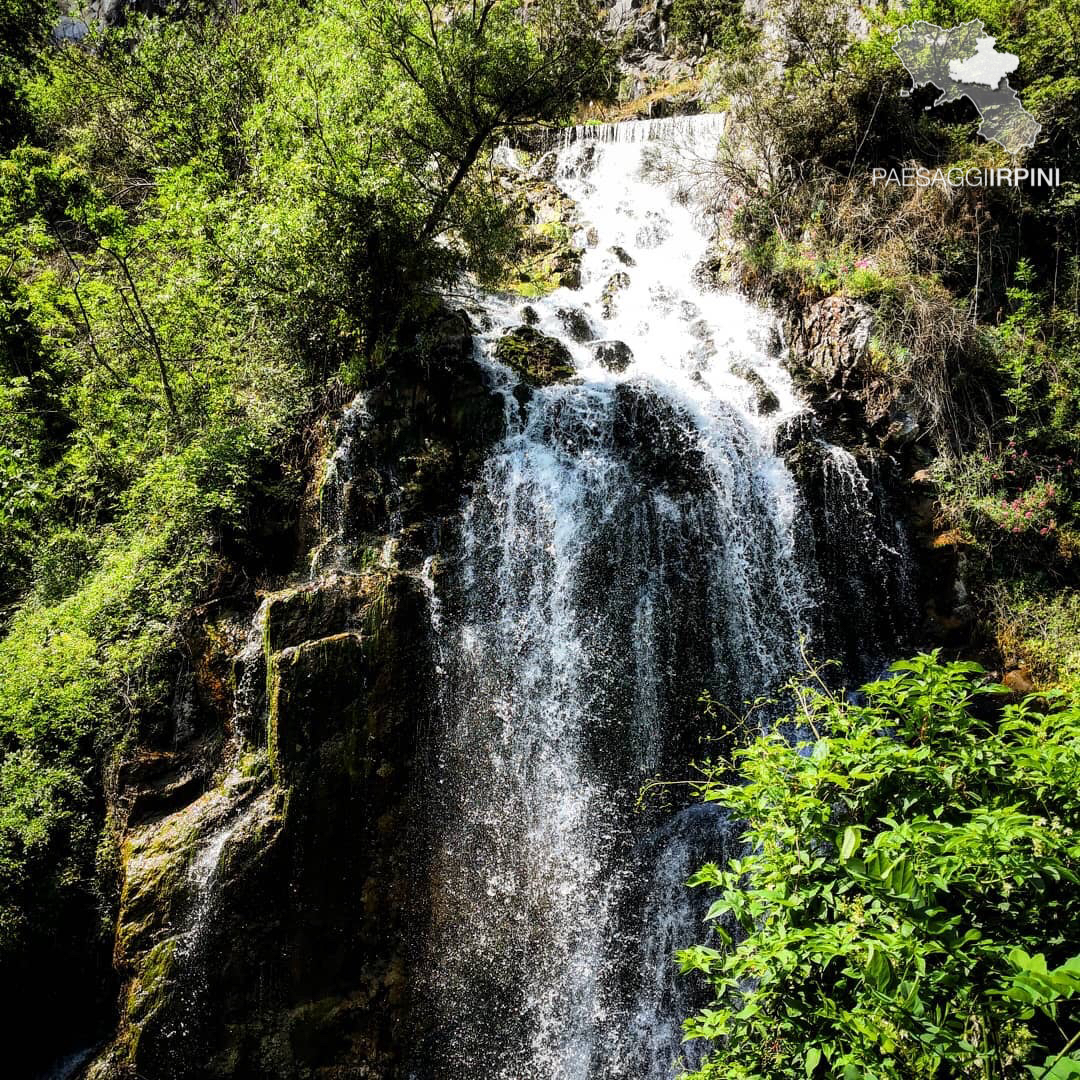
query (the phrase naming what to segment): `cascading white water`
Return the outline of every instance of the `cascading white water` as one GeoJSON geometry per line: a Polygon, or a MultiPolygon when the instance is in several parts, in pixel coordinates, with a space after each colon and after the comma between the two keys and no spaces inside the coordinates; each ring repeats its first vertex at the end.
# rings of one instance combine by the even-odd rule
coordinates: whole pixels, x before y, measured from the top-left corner
{"type": "MultiPolygon", "coordinates": [[[[187,868],[189,899],[181,922],[176,928],[175,962],[178,970],[176,1024],[167,1037],[177,1036],[177,1053],[197,1052],[191,1041],[205,1020],[205,998],[209,976],[208,946],[214,930],[213,924],[219,884],[228,845],[248,827],[251,822],[266,814],[270,804],[270,796],[264,795],[246,803],[241,800],[217,808],[218,820],[200,841],[187,868]]],[[[226,792],[236,784],[244,785],[243,778],[234,770],[222,783],[226,792]]]]}
{"type": "Polygon", "coordinates": [[[674,951],[703,934],[697,904],[673,895],[695,860],[730,847],[730,826],[714,814],[691,814],[672,824],[632,810],[639,785],[661,770],[681,768],[698,752],[698,694],[705,688],[732,707],[772,691],[800,666],[800,637],[809,631],[815,599],[796,549],[797,490],[773,443],[778,426],[803,410],[785,371],[768,351],[770,319],[737,296],[702,291],[692,273],[706,250],[692,189],[722,130],[722,117],[700,117],[576,129],[559,149],[556,177],[581,214],[582,286],[533,301],[527,314],[518,300],[485,294],[479,356],[506,400],[507,435],[491,454],[464,510],[454,586],[436,600],[440,720],[430,781],[432,915],[422,958],[433,1032],[418,1056],[415,1080],[468,1077],[484,1080],[660,1080],[671,1075],[681,1052],[674,951]],[[527,391],[491,355],[500,335],[527,318],[569,347],[578,372],[572,383],[527,391]],[[775,396],[775,409],[760,411],[762,382],[775,396]]]}
{"type": "Polygon", "coordinates": [[[655,141],[662,141],[670,145],[678,141],[682,142],[681,150],[714,150],[716,139],[723,135],[726,119],[726,113],[685,115],[628,122],[573,125],[562,129],[561,140],[564,149],[576,141],[591,140],[624,145],[655,141]]]}
{"type": "MultiPolygon", "coordinates": [[[[739,824],[728,819],[726,812],[714,804],[705,803],[684,808],[661,825],[649,839],[642,862],[645,882],[642,916],[634,943],[629,948],[637,980],[626,1033],[621,1043],[629,1059],[620,1071],[623,1075],[653,1078],[673,1076],[675,1064],[697,1067],[706,1049],[701,1043],[681,1044],[681,1021],[696,1012],[702,1004],[700,987],[689,980],[672,978],[672,959],[678,949],[709,936],[704,919],[714,897],[705,890],[691,890],[685,885],[688,878],[707,862],[723,864],[740,853],[739,824]]],[[[729,933],[736,930],[733,920],[727,926],[729,933]]]]}

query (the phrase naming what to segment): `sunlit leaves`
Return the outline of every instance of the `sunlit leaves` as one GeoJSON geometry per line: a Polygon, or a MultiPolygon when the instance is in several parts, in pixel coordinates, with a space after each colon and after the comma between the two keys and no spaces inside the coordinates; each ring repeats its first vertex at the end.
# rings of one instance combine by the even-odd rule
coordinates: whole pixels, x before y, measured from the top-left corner
{"type": "MultiPolygon", "coordinates": [[[[1070,998],[1080,989],[1076,956],[1080,949],[1080,795],[1075,771],[1080,765],[1080,708],[1058,696],[1044,712],[1032,702],[988,710],[979,700],[996,693],[976,664],[941,664],[934,654],[893,665],[893,677],[869,685],[858,704],[818,693],[804,700],[819,738],[801,748],[774,734],[757,739],[737,756],[741,783],[725,783],[719,772],[708,792],[746,823],[747,854],[724,867],[706,866],[689,882],[719,890],[707,916],[719,931],[709,944],[680,952],[682,970],[706,974],[715,994],[714,1007],[686,1023],[687,1037],[717,1040],[717,1049],[698,1077],[846,1075],[899,1079],[943,1075],[1026,1076],[1025,1060],[1051,1061],[1080,1024],[1070,998]],[[1001,1049],[1024,1034],[1037,1045],[1028,1059],[1001,1049]]],[[[1049,1075],[1069,1075],[1064,1054],[1049,1075]]]]}

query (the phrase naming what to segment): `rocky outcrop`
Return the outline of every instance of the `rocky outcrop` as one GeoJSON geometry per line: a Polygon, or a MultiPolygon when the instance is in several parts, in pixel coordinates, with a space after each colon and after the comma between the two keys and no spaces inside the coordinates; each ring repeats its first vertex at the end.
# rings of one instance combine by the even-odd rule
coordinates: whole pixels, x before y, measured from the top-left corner
{"type": "Polygon", "coordinates": [[[809,307],[801,317],[792,321],[791,345],[801,367],[813,381],[829,392],[853,387],[865,377],[865,370],[873,324],[873,311],[866,303],[843,296],[830,296],[809,307]]]}
{"type": "Polygon", "coordinates": [[[587,316],[580,308],[558,308],[557,313],[558,317],[566,331],[572,339],[578,342],[586,342],[592,340],[595,336],[587,316]]]}
{"type": "Polygon", "coordinates": [[[561,287],[575,289],[581,285],[581,256],[588,243],[588,230],[582,228],[576,204],[559,188],[554,179],[555,154],[543,154],[530,166],[527,152],[500,147],[492,158],[492,168],[504,198],[514,208],[523,224],[521,239],[511,262],[514,268],[513,278],[505,282],[506,287],[525,296],[539,296],[561,287]]]}
{"type": "Polygon", "coordinates": [[[506,332],[495,345],[494,355],[497,360],[514,370],[528,386],[544,386],[571,378],[575,372],[572,358],[566,346],[559,340],[544,334],[531,325],[523,324],[506,332]]]}
{"type": "Polygon", "coordinates": [[[192,715],[134,752],[117,773],[114,812],[120,843],[121,894],[114,943],[114,964],[123,984],[117,1030],[86,1074],[94,1080],[180,1080],[251,1076],[330,1078],[396,1076],[413,1033],[406,1025],[410,829],[415,742],[430,702],[431,657],[427,595],[413,567],[431,550],[446,514],[457,508],[474,465],[502,430],[503,404],[475,359],[468,316],[442,309],[348,410],[321,488],[321,573],[266,594],[248,628],[240,611],[215,607],[204,613],[200,640],[216,643],[217,658],[200,666],[227,675],[236,697],[224,714],[206,710],[206,696],[193,698],[192,715]]]}
{"type": "Polygon", "coordinates": [[[93,1078],[342,1075],[334,1070],[364,1061],[358,1076],[389,1076],[407,1035],[393,1020],[403,1001],[405,875],[410,767],[427,676],[426,601],[412,575],[390,571],[356,577],[344,576],[279,592],[262,608],[267,708],[264,738],[239,747],[223,782],[177,812],[132,828],[124,841],[123,884],[114,959],[126,982],[118,1038],[90,1071],[93,1078]]]}
{"type": "Polygon", "coordinates": [[[630,285],[630,277],[625,271],[619,271],[612,275],[604,287],[601,297],[602,310],[604,318],[610,319],[615,315],[618,294],[630,285]]]}
{"type": "Polygon", "coordinates": [[[636,107],[641,115],[664,116],[695,111],[700,88],[695,78],[694,58],[673,55],[675,43],[671,33],[672,0],[619,0],[609,8],[607,27],[623,41],[623,51],[619,63],[620,76],[620,99],[636,107]]]}
{"type": "Polygon", "coordinates": [[[786,311],[785,328],[789,348],[788,365],[796,382],[813,403],[816,413],[831,435],[841,442],[850,443],[858,440],[860,432],[868,426],[867,393],[871,375],[868,362],[874,312],[865,303],[842,296],[832,296],[806,307],[796,305],[786,311]]]}
{"type": "Polygon", "coordinates": [[[659,488],[671,494],[683,494],[701,490],[708,482],[709,475],[703,451],[691,436],[694,426],[681,416],[672,402],[658,394],[648,384],[635,382],[618,383],[613,428],[614,443],[625,453],[630,466],[639,476],[643,487],[659,488]]]}
{"type": "MultiPolygon", "coordinates": [[[[970,573],[970,540],[956,530],[941,528],[933,480],[926,467],[938,451],[899,387],[874,367],[872,351],[875,314],[865,302],[838,294],[808,305],[789,298],[778,301],[785,328],[787,366],[814,409],[813,432],[783,430],[777,435],[809,507],[818,503],[831,463],[823,462],[815,445],[823,438],[852,450],[868,482],[909,527],[909,552],[915,568],[913,589],[907,601],[914,614],[909,623],[927,639],[954,647],[971,648],[976,616],[965,582],[970,573]]],[[[829,530],[842,534],[845,527],[816,522],[816,538],[803,538],[830,556],[829,530]]],[[[854,612],[861,602],[854,596],[846,604],[854,612]]],[[[844,630],[838,625],[830,631],[835,636],[844,630]]]]}

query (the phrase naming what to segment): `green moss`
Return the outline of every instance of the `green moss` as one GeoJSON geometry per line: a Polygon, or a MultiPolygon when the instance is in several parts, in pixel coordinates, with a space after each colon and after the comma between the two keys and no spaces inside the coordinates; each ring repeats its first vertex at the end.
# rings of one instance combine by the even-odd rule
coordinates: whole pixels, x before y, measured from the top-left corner
{"type": "Polygon", "coordinates": [[[572,357],[561,341],[543,334],[531,326],[521,325],[504,334],[495,346],[495,358],[513,369],[528,385],[543,386],[571,378],[575,373],[572,357]]]}
{"type": "Polygon", "coordinates": [[[267,738],[269,760],[278,784],[288,786],[313,749],[333,733],[354,726],[364,703],[366,672],[364,641],[359,633],[349,632],[305,642],[273,657],[271,666],[267,738]]]}
{"type": "MultiPolygon", "coordinates": [[[[173,937],[159,943],[142,958],[139,970],[128,991],[127,1008],[128,1023],[137,1028],[165,1004],[169,991],[176,962],[177,938],[173,937]]],[[[132,1042],[131,1051],[134,1055],[137,1039],[132,1042]]]]}
{"type": "Polygon", "coordinates": [[[526,299],[537,299],[547,295],[559,288],[560,284],[559,278],[553,273],[547,273],[534,277],[530,276],[526,279],[513,283],[509,287],[511,291],[526,299]]]}
{"type": "Polygon", "coordinates": [[[261,748],[244,751],[235,765],[238,773],[243,777],[258,779],[266,773],[269,766],[269,760],[267,751],[261,748]]]}

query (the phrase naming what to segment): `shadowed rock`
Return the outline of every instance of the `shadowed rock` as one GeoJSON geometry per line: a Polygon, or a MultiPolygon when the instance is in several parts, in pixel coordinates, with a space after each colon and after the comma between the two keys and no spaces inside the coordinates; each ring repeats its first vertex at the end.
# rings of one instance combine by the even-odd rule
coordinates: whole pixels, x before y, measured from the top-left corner
{"type": "Polygon", "coordinates": [[[612,276],[604,287],[602,294],[602,309],[604,317],[610,320],[614,315],[616,306],[615,302],[617,294],[630,285],[629,275],[623,271],[619,271],[612,276]]]}
{"type": "Polygon", "coordinates": [[[557,312],[558,317],[569,335],[574,341],[581,342],[591,341],[595,337],[586,315],[579,308],[560,308],[557,312]]]}
{"type": "Polygon", "coordinates": [[[594,355],[597,361],[606,369],[616,373],[620,373],[626,370],[633,360],[633,354],[630,348],[624,342],[616,340],[599,341],[594,347],[594,355]]]}

